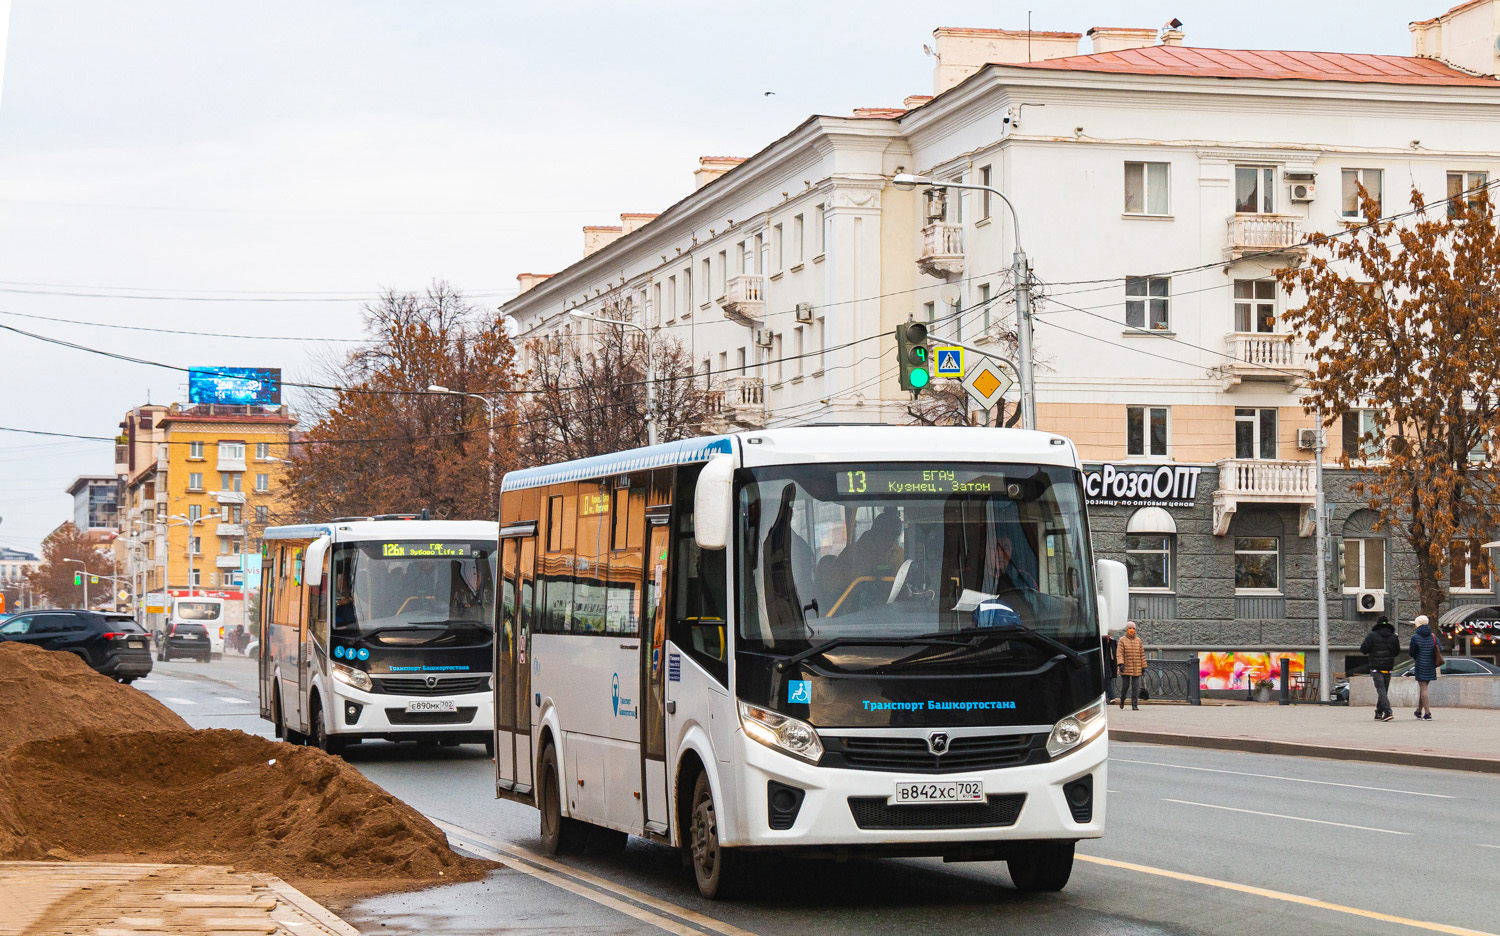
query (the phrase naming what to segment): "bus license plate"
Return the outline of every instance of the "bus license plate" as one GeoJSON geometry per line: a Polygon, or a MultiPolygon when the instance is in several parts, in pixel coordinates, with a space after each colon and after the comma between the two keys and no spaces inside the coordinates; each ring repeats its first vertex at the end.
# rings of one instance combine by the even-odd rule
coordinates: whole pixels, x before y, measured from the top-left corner
{"type": "Polygon", "coordinates": [[[423,700],[407,702],[406,713],[431,713],[436,712],[451,713],[456,712],[456,700],[423,700]]]}
{"type": "Polygon", "coordinates": [[[986,803],[983,781],[977,780],[939,782],[896,782],[894,794],[888,798],[888,805],[948,803],[986,803]]]}

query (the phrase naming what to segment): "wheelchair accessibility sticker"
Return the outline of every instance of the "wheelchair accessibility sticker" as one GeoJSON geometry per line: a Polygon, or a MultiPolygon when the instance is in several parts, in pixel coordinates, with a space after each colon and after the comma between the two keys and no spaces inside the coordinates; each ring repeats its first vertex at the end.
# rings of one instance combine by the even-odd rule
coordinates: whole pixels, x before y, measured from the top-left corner
{"type": "Polygon", "coordinates": [[[788,681],[788,703],[811,704],[811,681],[788,681]]]}

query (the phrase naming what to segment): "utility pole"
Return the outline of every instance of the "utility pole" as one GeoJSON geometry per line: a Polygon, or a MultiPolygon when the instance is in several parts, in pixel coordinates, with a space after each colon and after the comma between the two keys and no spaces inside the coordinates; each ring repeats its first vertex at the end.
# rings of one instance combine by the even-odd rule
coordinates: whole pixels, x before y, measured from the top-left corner
{"type": "Polygon", "coordinates": [[[1327,561],[1327,539],[1323,463],[1323,454],[1326,436],[1321,408],[1316,411],[1317,424],[1314,449],[1315,457],[1315,500],[1317,568],[1316,581],[1318,605],[1319,669],[1320,701],[1330,702],[1331,679],[1329,653],[1327,587],[1327,575],[1325,565],[1327,561]]]}

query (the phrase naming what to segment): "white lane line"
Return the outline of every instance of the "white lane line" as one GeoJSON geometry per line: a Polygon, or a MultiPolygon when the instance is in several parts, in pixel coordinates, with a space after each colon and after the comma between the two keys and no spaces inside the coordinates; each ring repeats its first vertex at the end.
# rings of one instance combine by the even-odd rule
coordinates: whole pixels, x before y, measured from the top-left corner
{"type": "Polygon", "coordinates": [[[252,701],[240,698],[217,695],[213,697],[220,701],[227,703],[249,705],[254,704],[252,701]]]}
{"type": "Polygon", "coordinates": [[[1491,844],[1483,843],[1474,843],[1479,847],[1495,849],[1500,849],[1500,845],[1491,844]]]}
{"type": "Polygon", "coordinates": [[[1169,767],[1177,769],[1227,774],[1266,779],[1272,779],[1364,790],[1395,793],[1405,795],[1449,799],[1458,799],[1456,796],[1398,789],[1282,776],[1193,766],[1186,765],[1111,757],[1110,761],[1154,766],[1169,767]]]}
{"type": "Polygon", "coordinates": [[[177,705],[196,705],[195,701],[187,699],[170,697],[167,697],[160,700],[165,702],[177,705]]]}
{"type": "Polygon", "coordinates": [[[1388,834],[1407,835],[1412,833],[1393,830],[1355,825],[1331,821],[1259,811],[1233,807],[1167,798],[1163,798],[1163,801],[1175,803],[1275,818],[1292,820],[1367,831],[1374,831],[1388,834]]]}
{"type": "Polygon", "coordinates": [[[495,839],[429,816],[450,838],[453,843],[504,863],[507,867],[538,878],[681,936],[703,936],[702,930],[707,929],[728,936],[755,936],[755,934],[723,921],[561,863],[516,844],[495,839]],[[642,908],[647,907],[670,916],[662,916],[642,908]],[[634,904],[617,898],[624,897],[634,904]]]}

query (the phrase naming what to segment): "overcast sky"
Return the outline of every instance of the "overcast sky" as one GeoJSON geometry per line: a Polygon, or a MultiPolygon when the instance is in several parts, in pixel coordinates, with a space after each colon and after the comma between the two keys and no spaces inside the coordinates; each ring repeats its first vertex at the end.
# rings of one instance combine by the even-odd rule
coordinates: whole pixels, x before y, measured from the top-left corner
{"type": "MultiPolygon", "coordinates": [[[[1093,25],[1157,27],[1175,16],[1184,22],[1188,45],[1408,54],[1408,21],[1441,13],[1445,3],[1169,2],[741,2],[359,2],[0,0],[0,24],[11,5],[0,102],[0,324],[175,365],[274,366],[296,378],[325,343],[163,335],[20,318],[24,315],[247,335],[357,338],[358,301],[200,301],[208,294],[267,300],[287,292],[363,297],[386,287],[416,290],[441,277],[490,306],[513,293],[517,271],[555,271],[581,255],[581,225],[617,223],[620,211],[657,211],[688,193],[699,154],[749,155],[812,113],[843,113],[931,91],[931,62],[921,51],[936,25],[1025,27],[1030,6],[1033,28],[1083,31],[1093,25]]],[[[128,406],[184,399],[184,374],[106,359],[0,330],[1,426],[111,436],[128,406]]],[[[112,471],[112,446],[0,432],[0,544],[31,549],[72,511],[64,489],[77,474],[112,471]]]]}

